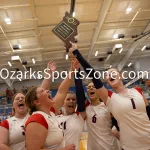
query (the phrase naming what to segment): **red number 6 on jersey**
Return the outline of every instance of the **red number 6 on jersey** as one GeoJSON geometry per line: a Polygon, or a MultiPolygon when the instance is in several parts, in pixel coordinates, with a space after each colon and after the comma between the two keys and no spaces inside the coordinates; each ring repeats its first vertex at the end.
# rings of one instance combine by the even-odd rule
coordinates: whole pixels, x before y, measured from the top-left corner
{"type": "Polygon", "coordinates": [[[97,118],[96,117],[96,113],[92,118],[92,122],[95,123],[96,123],[97,118]]]}

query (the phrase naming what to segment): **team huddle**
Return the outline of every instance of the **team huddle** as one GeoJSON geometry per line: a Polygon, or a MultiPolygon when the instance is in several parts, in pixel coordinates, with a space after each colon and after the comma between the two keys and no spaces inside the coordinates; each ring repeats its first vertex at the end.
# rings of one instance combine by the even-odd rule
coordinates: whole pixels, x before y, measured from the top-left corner
{"type": "MultiPolygon", "coordinates": [[[[94,77],[95,71],[79,52],[76,44],[72,43],[72,46],[69,51],[77,58],[72,59],[70,70],[72,77],[72,79],[68,75],[66,79],[62,81],[54,98],[52,98],[49,91],[50,87],[51,79],[45,78],[39,87],[34,87],[25,95],[18,93],[12,98],[12,104],[14,116],[4,121],[0,125],[0,150],[79,150],[79,144],[84,125],[86,121],[88,132],[87,150],[119,150],[117,142],[117,138],[120,140],[121,150],[150,150],[150,107],[140,88],[133,88],[129,89],[124,86],[122,80],[120,73],[115,69],[109,69],[105,79],[106,83],[112,88],[114,92],[108,90],[103,86],[103,82],[99,79],[94,77]],[[90,75],[92,80],[87,87],[87,92],[90,102],[86,98],[81,79],[80,78],[80,69],[81,65],[88,75],[90,71],[86,68],[92,68],[90,75]],[[69,90],[71,84],[71,80],[75,81],[76,94],[70,91],[69,90]],[[77,77],[79,78],[74,78],[74,69],[78,70],[77,77]],[[116,72],[115,79],[110,76],[111,72],[116,72]],[[113,134],[112,129],[113,128],[117,129],[117,134],[113,134]],[[63,113],[59,115],[60,109],[64,107],[63,113]]],[[[51,62],[48,64],[49,74],[56,70],[56,66],[55,62],[51,62]]]]}

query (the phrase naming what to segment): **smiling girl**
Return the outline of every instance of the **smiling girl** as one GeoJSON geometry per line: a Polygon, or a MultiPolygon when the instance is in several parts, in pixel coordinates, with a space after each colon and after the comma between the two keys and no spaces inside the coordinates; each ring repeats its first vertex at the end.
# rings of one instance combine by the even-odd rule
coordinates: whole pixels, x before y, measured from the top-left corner
{"type": "MultiPolygon", "coordinates": [[[[71,80],[69,76],[69,74],[66,79],[61,83],[58,89],[56,96],[52,98],[48,90],[46,90],[41,87],[35,87],[33,88],[27,93],[26,98],[26,104],[30,109],[31,116],[26,123],[26,128],[25,126],[26,132],[26,146],[27,150],[75,150],[75,146],[76,145],[72,144],[65,146],[64,143],[64,136],[63,132],[55,115],[55,113],[59,112],[60,108],[63,106],[64,100],[67,94],[68,90],[70,86],[71,80]]],[[[73,71],[73,69],[71,66],[71,71],[73,71]]]]}
{"type": "MultiPolygon", "coordinates": [[[[106,76],[106,80],[107,84],[109,84],[115,92],[108,91],[103,85],[102,81],[98,79],[95,79],[94,75],[95,71],[93,68],[92,71],[89,76],[93,78],[92,80],[96,89],[98,95],[101,99],[108,107],[110,112],[111,112],[118,122],[120,129],[120,137],[122,148],[125,150],[149,150],[150,148],[150,122],[148,116],[146,112],[147,101],[141,90],[142,89],[132,88],[130,89],[125,87],[123,84],[121,75],[120,74],[116,69],[109,69],[107,74],[106,76]],[[113,77],[112,79],[112,75],[113,73],[113,77]]],[[[70,48],[70,52],[72,52],[76,57],[86,72],[87,74],[87,68],[92,68],[88,63],[82,56],[78,50],[77,49],[77,45],[72,43],[72,48],[70,48]]]]}

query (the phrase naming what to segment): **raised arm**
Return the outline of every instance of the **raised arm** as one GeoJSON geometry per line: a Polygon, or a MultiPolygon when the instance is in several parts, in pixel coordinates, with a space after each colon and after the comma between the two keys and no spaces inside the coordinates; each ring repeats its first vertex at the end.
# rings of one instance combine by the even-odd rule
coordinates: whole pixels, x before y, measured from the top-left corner
{"type": "Polygon", "coordinates": [[[97,92],[97,93],[104,103],[108,102],[107,101],[108,95],[108,91],[103,85],[102,81],[99,79],[95,78],[95,76],[97,77],[95,73],[95,71],[93,67],[85,60],[78,50],[76,44],[74,43],[72,43],[72,47],[68,50],[74,54],[84,69],[87,74],[88,74],[91,79],[92,77],[92,83],[93,81],[95,88],[96,86],[97,92]]]}
{"type": "Polygon", "coordinates": [[[51,79],[52,71],[53,73],[56,69],[56,63],[54,61],[50,61],[47,66],[47,73],[46,71],[45,76],[43,82],[42,81],[41,87],[45,89],[45,90],[49,90],[50,89],[51,79]]]}
{"type": "Polygon", "coordinates": [[[65,80],[63,80],[59,87],[55,97],[54,96],[55,104],[53,106],[56,112],[58,112],[63,105],[64,103],[65,98],[67,94],[71,83],[71,79],[72,77],[70,76],[74,75],[74,67],[73,69],[72,65],[71,63],[71,68],[68,74],[68,75],[65,80]]]}
{"type": "Polygon", "coordinates": [[[81,115],[84,120],[86,116],[85,110],[86,108],[85,103],[86,97],[85,96],[83,87],[80,73],[80,68],[77,73],[77,79],[75,76],[75,87],[76,91],[77,103],[77,109],[80,114],[81,115]]]}

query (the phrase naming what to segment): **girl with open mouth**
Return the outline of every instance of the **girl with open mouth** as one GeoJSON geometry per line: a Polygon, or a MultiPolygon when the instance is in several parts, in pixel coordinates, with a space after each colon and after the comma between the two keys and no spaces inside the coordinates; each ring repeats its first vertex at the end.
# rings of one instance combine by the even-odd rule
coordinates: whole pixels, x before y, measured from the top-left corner
{"type": "MultiPolygon", "coordinates": [[[[111,112],[118,122],[118,123],[120,130],[120,137],[121,145],[124,150],[146,150],[150,149],[150,122],[146,110],[146,106],[148,106],[148,102],[142,92],[141,89],[137,88],[130,88],[132,89],[127,88],[123,85],[122,78],[119,72],[115,69],[109,69],[106,77],[106,81],[112,88],[115,92],[112,92],[106,89],[103,85],[102,81],[99,79],[94,78],[95,69],[94,71],[94,68],[89,76],[93,78],[92,80],[96,89],[98,95],[101,99],[108,107],[110,112],[111,112]],[[110,73],[115,72],[116,77],[115,79],[111,79],[110,73]]],[[[89,64],[82,56],[78,50],[76,44],[72,43],[72,48],[70,48],[70,52],[72,52],[76,57],[80,63],[83,67],[86,73],[89,73],[87,69],[85,68],[92,68],[89,64]]]]}
{"type": "Polygon", "coordinates": [[[119,150],[115,137],[113,136],[111,127],[113,126],[112,124],[111,115],[109,111],[108,112],[108,107],[102,102],[100,100],[95,87],[93,83],[89,83],[87,87],[87,93],[90,100],[90,102],[87,100],[86,99],[84,92],[83,86],[82,85],[82,81],[80,78],[80,72],[77,73],[76,85],[76,89],[77,101],[79,112],[82,112],[82,116],[84,116],[86,121],[88,133],[88,135],[87,150],[100,150],[98,149],[107,150],[119,150]]]}
{"type": "MultiPolygon", "coordinates": [[[[74,143],[67,145],[64,142],[64,134],[62,129],[56,116],[62,106],[63,106],[64,100],[66,96],[71,83],[71,79],[68,74],[66,79],[61,83],[58,89],[56,96],[53,99],[49,93],[49,90],[45,90],[44,88],[40,87],[35,87],[28,91],[27,95],[25,100],[26,104],[30,110],[31,115],[27,121],[25,126],[26,134],[26,146],[27,150],[75,150],[75,146],[74,143]]],[[[72,68],[71,66],[70,72],[74,72],[73,66],[72,68]]],[[[70,109],[74,105],[69,105],[70,109]]]]}
{"type": "MultiPolygon", "coordinates": [[[[0,124],[0,150],[7,150],[25,150],[25,132],[24,130],[25,124],[30,115],[29,116],[28,109],[28,108],[25,102],[25,95],[21,93],[17,93],[13,96],[12,101],[13,112],[14,116],[4,121],[0,124]]],[[[41,88],[49,90],[50,82],[51,79],[44,79],[41,85],[41,88]]],[[[50,70],[50,75],[52,72],[53,68],[55,68],[55,64],[54,62],[50,62],[48,63],[48,67],[50,70]]],[[[48,94],[47,95],[48,97],[48,94]]]]}

